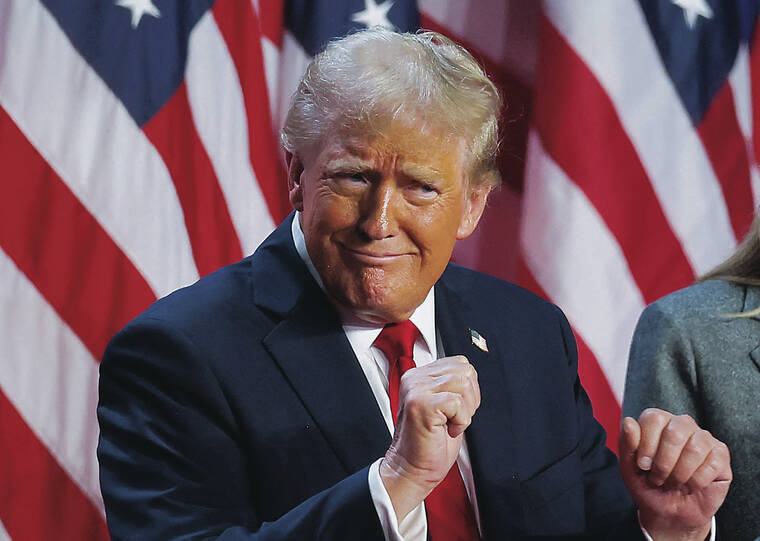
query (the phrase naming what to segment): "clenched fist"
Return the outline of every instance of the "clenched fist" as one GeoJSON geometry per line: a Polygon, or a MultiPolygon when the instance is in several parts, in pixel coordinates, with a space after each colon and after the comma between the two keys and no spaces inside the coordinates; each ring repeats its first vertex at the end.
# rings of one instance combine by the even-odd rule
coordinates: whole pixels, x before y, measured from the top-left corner
{"type": "Polygon", "coordinates": [[[399,416],[393,440],[380,466],[379,473],[392,502],[399,521],[424,500],[444,478],[456,460],[461,447],[463,434],[480,404],[480,392],[476,372],[465,356],[456,356],[439,359],[424,366],[411,369],[402,376],[399,392],[399,416]]]}
{"type": "Polygon", "coordinates": [[[672,539],[703,541],[709,532],[712,518],[725,499],[732,477],[728,447],[703,429],[688,415],[676,416],[662,410],[651,408],[643,411],[638,421],[628,417],[623,420],[619,441],[621,474],[639,509],[641,523],[656,541],[672,539]]]}

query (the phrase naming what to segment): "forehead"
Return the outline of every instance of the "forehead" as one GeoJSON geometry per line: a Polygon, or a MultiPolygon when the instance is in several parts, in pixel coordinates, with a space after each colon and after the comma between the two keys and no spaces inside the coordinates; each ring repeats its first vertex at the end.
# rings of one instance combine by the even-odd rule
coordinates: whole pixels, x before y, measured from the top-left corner
{"type": "Polygon", "coordinates": [[[366,126],[359,128],[334,130],[327,135],[311,156],[321,166],[341,163],[372,166],[380,166],[389,162],[410,169],[418,169],[442,175],[463,176],[468,155],[463,139],[459,138],[448,132],[431,128],[421,123],[417,125],[410,121],[394,121],[382,125],[366,126]]]}

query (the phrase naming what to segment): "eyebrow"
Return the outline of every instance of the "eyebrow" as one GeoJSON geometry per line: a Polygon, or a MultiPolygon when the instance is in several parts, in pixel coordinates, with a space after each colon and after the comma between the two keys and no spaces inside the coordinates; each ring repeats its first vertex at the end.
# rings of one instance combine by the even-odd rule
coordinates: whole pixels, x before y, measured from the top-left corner
{"type": "Polygon", "coordinates": [[[401,168],[401,172],[408,177],[417,180],[429,183],[435,183],[441,180],[442,176],[441,171],[433,167],[430,167],[414,163],[405,163],[401,168]]]}
{"type": "MultiPolygon", "coordinates": [[[[361,151],[352,147],[347,148],[343,147],[345,151],[348,151],[347,155],[340,155],[329,161],[323,168],[322,174],[328,176],[340,173],[370,173],[378,171],[373,163],[361,157],[361,151]]],[[[405,162],[400,168],[400,172],[405,176],[411,179],[427,183],[436,183],[440,181],[443,174],[439,169],[412,162],[405,162]]]]}
{"type": "Polygon", "coordinates": [[[374,167],[370,163],[360,159],[348,158],[339,158],[330,161],[322,168],[322,175],[329,176],[341,173],[365,173],[373,171],[374,167]]]}

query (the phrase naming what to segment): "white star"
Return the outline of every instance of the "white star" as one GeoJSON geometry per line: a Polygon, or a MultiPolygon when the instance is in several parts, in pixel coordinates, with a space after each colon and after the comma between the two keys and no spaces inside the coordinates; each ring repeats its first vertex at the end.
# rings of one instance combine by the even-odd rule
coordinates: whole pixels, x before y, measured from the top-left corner
{"type": "Polygon", "coordinates": [[[365,0],[365,10],[356,13],[352,16],[352,20],[362,24],[369,28],[376,26],[380,26],[389,29],[394,29],[394,25],[387,19],[387,14],[394,4],[394,0],[387,0],[378,5],[374,0],[365,0]]]}
{"type": "Polygon", "coordinates": [[[671,0],[673,4],[683,9],[686,22],[690,29],[694,28],[696,24],[698,15],[709,20],[713,17],[713,13],[709,5],[705,0],[671,0]]]}
{"type": "Polygon", "coordinates": [[[131,10],[132,14],[131,24],[133,28],[137,28],[143,15],[147,14],[156,18],[160,18],[161,14],[157,7],[153,4],[152,0],[117,0],[116,4],[121,7],[131,10]]]}

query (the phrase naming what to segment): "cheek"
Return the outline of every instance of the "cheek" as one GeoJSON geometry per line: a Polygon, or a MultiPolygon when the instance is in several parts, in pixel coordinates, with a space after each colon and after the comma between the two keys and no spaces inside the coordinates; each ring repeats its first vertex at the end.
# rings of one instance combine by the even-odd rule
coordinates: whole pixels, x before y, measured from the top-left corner
{"type": "Polygon", "coordinates": [[[353,200],[331,193],[319,194],[313,199],[313,203],[310,210],[313,218],[313,222],[321,233],[328,234],[350,227],[356,223],[358,214],[357,209],[359,208],[353,200]]]}
{"type": "Polygon", "coordinates": [[[416,217],[416,236],[424,247],[425,253],[435,258],[448,260],[455,241],[461,218],[461,208],[457,205],[448,204],[432,208],[429,212],[419,213],[416,217]]]}

